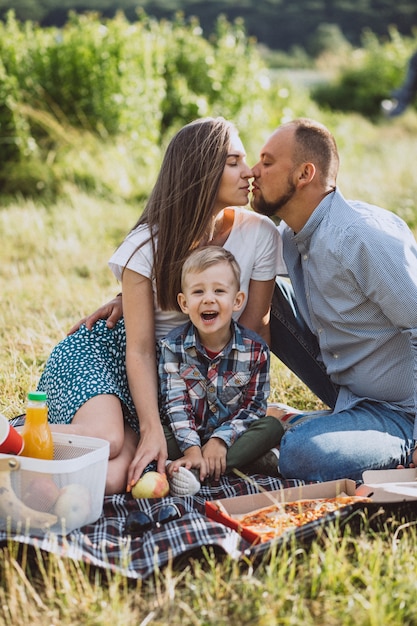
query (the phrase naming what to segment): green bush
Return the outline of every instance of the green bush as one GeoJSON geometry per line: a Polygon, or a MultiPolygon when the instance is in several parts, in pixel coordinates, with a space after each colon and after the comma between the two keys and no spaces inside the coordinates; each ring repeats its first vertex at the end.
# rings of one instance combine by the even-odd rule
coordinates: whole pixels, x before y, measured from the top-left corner
{"type": "Polygon", "coordinates": [[[313,34],[308,41],[308,52],[315,58],[330,51],[333,54],[344,54],[351,49],[351,46],[338,25],[333,23],[324,22],[318,26],[313,34]]]}
{"type": "Polygon", "coordinates": [[[131,26],[122,16],[103,22],[95,15],[70,15],[68,23],[61,29],[36,27],[29,23],[19,26],[11,13],[3,28],[0,50],[5,68],[9,75],[16,77],[22,92],[22,100],[35,107],[48,111],[62,121],[80,128],[85,128],[104,135],[131,132],[147,117],[147,126],[157,132],[160,117],[158,104],[165,95],[162,75],[163,59],[159,51],[158,37],[152,32],[152,23],[138,22],[131,26]],[[14,44],[17,35],[19,52],[14,44]]]}
{"type": "Polygon", "coordinates": [[[345,112],[357,112],[375,121],[381,116],[381,102],[390,96],[391,90],[400,85],[404,77],[409,57],[417,47],[417,39],[401,37],[396,29],[390,29],[390,41],[380,43],[374,34],[368,32],[364,37],[364,48],[348,51],[343,60],[339,74],[333,82],[317,85],[311,92],[312,98],[322,107],[345,112]]]}
{"type": "Polygon", "coordinates": [[[20,24],[10,12],[5,23],[0,23],[0,84],[3,88],[0,98],[0,140],[10,147],[0,155],[0,178],[9,175],[8,192],[33,189],[33,194],[51,194],[54,189],[62,189],[59,178],[99,193],[122,192],[133,197],[143,196],[145,188],[149,189],[167,139],[181,126],[198,117],[221,115],[234,121],[245,136],[249,134],[255,120],[262,131],[273,120],[279,119],[289,99],[274,98],[268,70],[254,42],[246,36],[243,23],[239,20],[231,25],[223,16],[218,19],[215,31],[209,40],[205,39],[197,20],[186,22],[180,14],[173,22],[157,22],[143,14],[132,24],[121,14],[110,20],[102,20],[97,14],[82,15],[70,14],[68,22],[62,29],[42,28],[31,23],[20,24]],[[82,139],[83,132],[86,138],[85,144],[93,147],[97,163],[101,163],[93,137],[103,141],[102,148],[118,154],[125,164],[130,158],[134,163],[127,175],[120,173],[120,184],[85,155],[82,139]],[[34,167],[35,175],[23,183],[24,172],[29,170],[27,162],[29,147],[33,159],[40,158],[43,167],[34,167]],[[9,177],[12,162],[21,165],[16,176],[9,177]],[[46,175],[45,165],[54,171],[46,175]]]}
{"type": "Polygon", "coordinates": [[[31,136],[30,127],[24,117],[19,114],[18,102],[19,100],[19,89],[16,78],[6,73],[4,66],[0,58],[0,169],[1,173],[1,164],[18,161],[22,157],[26,158],[35,150],[36,144],[31,136]]]}

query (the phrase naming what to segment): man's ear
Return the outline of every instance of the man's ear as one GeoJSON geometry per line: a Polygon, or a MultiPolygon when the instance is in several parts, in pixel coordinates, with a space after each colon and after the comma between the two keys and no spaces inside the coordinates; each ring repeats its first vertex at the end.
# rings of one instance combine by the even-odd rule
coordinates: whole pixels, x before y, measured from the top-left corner
{"type": "Polygon", "coordinates": [[[181,309],[184,314],[188,314],[188,307],[186,303],[186,300],[185,295],[181,292],[180,292],[177,297],[177,301],[181,309]]]}
{"type": "Polygon", "coordinates": [[[314,164],[310,162],[305,162],[307,163],[303,163],[299,170],[298,181],[301,186],[303,186],[311,182],[314,178],[316,174],[316,168],[314,164]]]}
{"type": "Polygon", "coordinates": [[[238,291],[235,297],[235,301],[233,306],[233,310],[235,311],[239,311],[241,308],[243,304],[245,299],[245,295],[243,291],[238,291]]]}

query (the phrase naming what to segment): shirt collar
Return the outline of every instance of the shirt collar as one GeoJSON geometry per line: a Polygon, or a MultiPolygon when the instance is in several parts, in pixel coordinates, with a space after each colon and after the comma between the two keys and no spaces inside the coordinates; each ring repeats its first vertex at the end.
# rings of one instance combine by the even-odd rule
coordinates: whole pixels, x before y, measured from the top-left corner
{"type": "Polygon", "coordinates": [[[327,194],[315,209],[303,227],[298,233],[294,234],[294,240],[297,244],[307,240],[310,239],[316,229],[322,221],[329,210],[334,198],[337,188],[335,190],[327,194]]]}
{"type": "MultiPolygon", "coordinates": [[[[237,350],[241,352],[246,350],[241,330],[236,322],[232,319],[231,323],[232,333],[232,337],[228,343],[219,354],[226,355],[233,350],[237,350]]],[[[196,332],[194,325],[190,322],[189,322],[186,334],[184,338],[184,350],[188,350],[193,348],[205,356],[205,351],[196,332]]]]}

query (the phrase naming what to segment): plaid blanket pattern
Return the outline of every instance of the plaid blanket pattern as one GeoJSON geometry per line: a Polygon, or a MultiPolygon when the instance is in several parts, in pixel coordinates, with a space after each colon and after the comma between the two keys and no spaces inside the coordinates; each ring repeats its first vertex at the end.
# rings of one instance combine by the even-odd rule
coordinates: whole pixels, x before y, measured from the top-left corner
{"type": "Polygon", "coordinates": [[[205,501],[256,493],[260,490],[272,490],[300,485],[302,481],[281,479],[258,475],[246,480],[233,475],[223,477],[218,485],[203,486],[195,496],[182,498],[169,496],[161,499],[146,499],[136,500],[129,494],[121,494],[105,497],[101,516],[96,522],[75,530],[67,536],[45,533],[27,535],[0,531],[1,544],[12,541],[34,546],[46,552],[81,561],[116,572],[133,579],[145,579],[172,561],[199,553],[206,546],[237,559],[244,555],[264,553],[270,547],[267,543],[253,547],[236,532],[205,517],[205,501]],[[123,532],[128,512],[141,509],[155,520],[160,507],[169,503],[175,503],[182,514],[181,518],[151,529],[140,536],[131,537],[123,532]]]}

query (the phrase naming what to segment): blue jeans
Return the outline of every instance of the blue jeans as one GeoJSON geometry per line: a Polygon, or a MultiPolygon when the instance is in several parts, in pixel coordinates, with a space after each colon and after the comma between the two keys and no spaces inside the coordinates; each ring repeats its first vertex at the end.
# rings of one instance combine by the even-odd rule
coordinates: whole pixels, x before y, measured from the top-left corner
{"type": "MultiPolygon", "coordinates": [[[[284,478],[298,478],[307,481],[324,481],[346,478],[360,481],[365,469],[385,469],[394,468],[399,464],[407,464],[412,450],[414,417],[377,401],[364,400],[351,408],[335,413],[331,410],[306,414],[286,432],[281,442],[279,468],[284,478]]],[[[304,322],[298,310],[290,284],[283,280],[277,279],[271,307],[271,350],[288,367],[326,404],[333,409],[337,401],[338,387],[329,378],[320,357],[318,342],[304,322]]]]}

